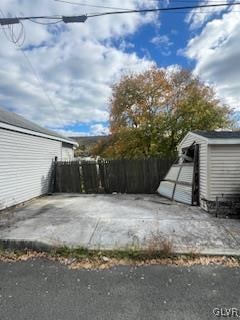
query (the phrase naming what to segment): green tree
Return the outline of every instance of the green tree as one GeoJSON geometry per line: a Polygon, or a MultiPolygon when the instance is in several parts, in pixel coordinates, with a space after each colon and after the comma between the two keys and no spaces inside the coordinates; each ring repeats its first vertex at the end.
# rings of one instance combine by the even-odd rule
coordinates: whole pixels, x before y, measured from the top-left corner
{"type": "Polygon", "coordinates": [[[217,99],[213,89],[203,83],[188,70],[180,69],[174,69],[170,71],[166,69],[153,68],[137,75],[129,75],[122,77],[120,81],[112,87],[112,96],[110,106],[110,123],[111,137],[107,144],[95,147],[95,152],[105,157],[114,158],[142,158],[144,157],[173,155],[176,151],[176,146],[188,131],[201,130],[213,130],[219,128],[225,128],[231,124],[230,118],[231,110],[217,99]]]}

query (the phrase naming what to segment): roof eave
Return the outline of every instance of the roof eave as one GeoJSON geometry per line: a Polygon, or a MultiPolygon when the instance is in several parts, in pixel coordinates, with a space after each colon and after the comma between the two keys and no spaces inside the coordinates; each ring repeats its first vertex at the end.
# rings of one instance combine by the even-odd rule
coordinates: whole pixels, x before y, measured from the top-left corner
{"type": "Polygon", "coordinates": [[[209,138],[208,140],[208,144],[211,145],[231,145],[236,144],[234,145],[240,144],[240,138],[209,138]]]}
{"type": "Polygon", "coordinates": [[[209,138],[203,136],[195,132],[190,131],[189,133],[190,133],[195,136],[200,137],[200,138],[205,140],[206,141],[210,140],[209,139],[209,138]]]}
{"type": "Polygon", "coordinates": [[[30,130],[15,126],[7,124],[3,122],[0,122],[0,128],[6,129],[6,130],[18,132],[31,135],[40,137],[53,140],[64,142],[71,145],[76,146],[78,146],[78,143],[74,141],[59,137],[38,132],[30,130]]]}
{"type": "Polygon", "coordinates": [[[228,145],[240,144],[240,138],[211,138],[205,137],[199,134],[189,131],[180,143],[178,147],[179,148],[180,146],[190,134],[193,136],[195,136],[202,139],[203,140],[207,142],[207,144],[212,145],[228,145]]]}
{"type": "Polygon", "coordinates": [[[178,145],[177,148],[177,150],[180,150],[181,148],[181,146],[188,137],[189,135],[200,138],[206,141],[208,141],[208,139],[202,136],[191,131],[189,131],[184,137],[178,145]]]}

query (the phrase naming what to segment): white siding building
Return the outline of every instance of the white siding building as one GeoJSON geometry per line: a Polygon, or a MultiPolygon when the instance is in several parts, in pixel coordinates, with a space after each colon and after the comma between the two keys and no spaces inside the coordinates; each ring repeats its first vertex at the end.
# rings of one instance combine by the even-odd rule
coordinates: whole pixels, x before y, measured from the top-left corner
{"type": "MultiPolygon", "coordinates": [[[[198,131],[196,132],[189,132],[184,138],[178,146],[178,150],[180,159],[184,149],[189,147],[194,144],[198,145],[199,154],[198,157],[198,183],[199,203],[202,208],[206,210],[209,209],[208,205],[215,202],[217,196],[228,195],[240,195],[240,132],[220,131],[198,131]]],[[[190,191],[192,188],[189,183],[189,190],[188,195],[191,196],[190,191]]],[[[182,202],[191,204],[191,202],[183,201],[182,202]]],[[[169,172],[173,172],[173,166],[169,172]]],[[[167,183],[169,184],[169,180],[165,178],[167,183]]],[[[185,182],[185,184],[184,188],[186,189],[187,187],[185,182]]],[[[193,180],[193,172],[191,176],[193,180]]],[[[190,163],[185,164],[190,166],[190,163]]],[[[179,163],[177,166],[181,166],[179,163]]]]}
{"type": "Polygon", "coordinates": [[[77,143],[54,132],[41,127],[31,122],[16,114],[12,113],[0,108],[0,210],[13,206],[49,192],[50,182],[54,160],[57,156],[58,161],[68,161],[73,159],[74,155],[74,147],[77,143]]]}

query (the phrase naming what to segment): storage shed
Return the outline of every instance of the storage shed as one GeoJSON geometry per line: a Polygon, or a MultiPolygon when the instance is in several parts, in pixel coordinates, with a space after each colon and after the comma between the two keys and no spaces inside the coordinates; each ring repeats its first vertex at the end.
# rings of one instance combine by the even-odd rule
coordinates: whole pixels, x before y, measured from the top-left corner
{"type": "Polygon", "coordinates": [[[49,192],[50,183],[54,161],[56,157],[61,161],[73,160],[74,154],[74,147],[78,144],[70,139],[35,124],[16,114],[0,108],[0,210],[26,201],[33,198],[49,192]]]}
{"type": "Polygon", "coordinates": [[[188,133],[181,142],[178,147],[179,158],[177,162],[172,166],[164,180],[160,184],[158,191],[161,194],[174,200],[193,205],[199,205],[207,211],[214,207],[217,197],[224,195],[240,195],[240,131],[197,131],[188,133]]]}

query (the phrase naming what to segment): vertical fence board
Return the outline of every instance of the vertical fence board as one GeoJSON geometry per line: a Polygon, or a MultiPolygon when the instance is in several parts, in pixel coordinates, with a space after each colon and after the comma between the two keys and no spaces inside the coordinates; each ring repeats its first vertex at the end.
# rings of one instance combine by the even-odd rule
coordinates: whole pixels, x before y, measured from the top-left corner
{"type": "Polygon", "coordinates": [[[81,179],[79,167],[79,162],[75,161],[71,161],[73,162],[57,162],[56,165],[56,180],[55,184],[56,192],[59,192],[78,193],[82,192],[81,183],[81,179]]]}
{"type": "Polygon", "coordinates": [[[102,161],[102,160],[98,162],[99,168],[99,174],[101,186],[101,191],[106,192],[104,193],[109,193],[109,189],[110,189],[109,185],[108,170],[108,161],[102,161]]]}
{"type": "Polygon", "coordinates": [[[73,191],[71,192],[81,193],[82,191],[82,181],[80,171],[80,163],[76,161],[76,163],[75,161],[71,167],[71,172],[70,179],[71,177],[70,184],[72,180],[73,181],[74,181],[73,187],[73,191]]]}
{"type": "Polygon", "coordinates": [[[99,178],[97,170],[97,166],[96,162],[87,162],[83,161],[81,165],[82,165],[83,183],[83,187],[85,192],[88,193],[98,193],[99,191],[99,178]]]}

